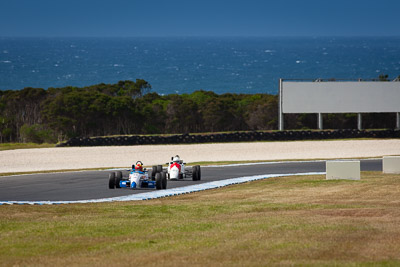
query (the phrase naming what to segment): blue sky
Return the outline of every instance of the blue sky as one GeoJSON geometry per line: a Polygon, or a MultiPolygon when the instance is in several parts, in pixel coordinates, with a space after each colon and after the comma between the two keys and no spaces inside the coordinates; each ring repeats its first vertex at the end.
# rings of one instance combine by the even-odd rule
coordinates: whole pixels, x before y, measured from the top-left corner
{"type": "Polygon", "coordinates": [[[106,37],[121,36],[400,36],[400,0],[280,0],[273,1],[265,0],[94,0],[0,0],[0,36],[102,36],[106,37]]]}

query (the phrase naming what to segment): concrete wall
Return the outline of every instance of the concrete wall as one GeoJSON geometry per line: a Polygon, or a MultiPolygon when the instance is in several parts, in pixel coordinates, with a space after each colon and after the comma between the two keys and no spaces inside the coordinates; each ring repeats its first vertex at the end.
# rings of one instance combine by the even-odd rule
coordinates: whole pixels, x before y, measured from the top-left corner
{"type": "Polygon", "coordinates": [[[384,156],[383,159],[383,172],[385,173],[389,173],[400,174],[400,156],[384,156]]]}
{"type": "Polygon", "coordinates": [[[333,160],[335,161],[326,161],[326,179],[329,180],[337,179],[341,179],[360,180],[360,162],[359,160],[351,161],[337,160],[333,160]]]}

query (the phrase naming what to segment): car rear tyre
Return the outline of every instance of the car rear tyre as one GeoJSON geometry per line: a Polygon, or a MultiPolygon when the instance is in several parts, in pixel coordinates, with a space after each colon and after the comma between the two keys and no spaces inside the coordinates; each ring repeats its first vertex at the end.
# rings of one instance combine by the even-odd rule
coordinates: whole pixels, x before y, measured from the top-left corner
{"type": "Polygon", "coordinates": [[[154,182],[155,179],[155,176],[157,172],[157,166],[152,166],[151,178],[154,182]]]}
{"type": "Polygon", "coordinates": [[[162,189],[166,189],[167,187],[167,181],[166,174],[165,172],[161,172],[162,187],[162,189]]]}
{"type": "Polygon", "coordinates": [[[116,188],[121,188],[120,186],[120,182],[122,179],[122,173],[121,171],[117,171],[116,173],[115,184],[116,188]]]}
{"type": "Polygon", "coordinates": [[[162,165],[157,165],[157,172],[160,173],[163,171],[162,165]]]}
{"type": "Polygon", "coordinates": [[[156,189],[158,190],[162,189],[162,180],[161,173],[156,173],[155,176],[156,185],[156,189]]]}
{"type": "Polygon", "coordinates": [[[115,178],[115,173],[109,173],[109,189],[114,189],[115,187],[115,181],[116,183],[115,178]]]}
{"type": "Polygon", "coordinates": [[[194,181],[198,180],[198,175],[197,166],[193,166],[192,169],[192,180],[194,181]]]}
{"type": "Polygon", "coordinates": [[[201,170],[200,165],[197,165],[197,180],[201,180],[201,170]]]}

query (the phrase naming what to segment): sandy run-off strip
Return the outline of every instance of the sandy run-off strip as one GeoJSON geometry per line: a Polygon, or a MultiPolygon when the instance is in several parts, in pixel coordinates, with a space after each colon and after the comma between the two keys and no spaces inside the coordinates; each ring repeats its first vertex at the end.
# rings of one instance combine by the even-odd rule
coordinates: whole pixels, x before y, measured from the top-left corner
{"type": "Polygon", "coordinates": [[[400,155],[400,139],[390,139],[388,140],[360,140],[338,141],[306,141],[272,142],[229,143],[207,144],[173,145],[114,146],[110,147],[75,147],[53,148],[27,149],[0,151],[0,173],[24,172],[58,170],[95,168],[128,167],[140,159],[147,166],[166,163],[171,157],[178,154],[185,162],[218,161],[259,161],[310,159],[354,158],[373,157],[379,157],[387,155],[400,155]]]}

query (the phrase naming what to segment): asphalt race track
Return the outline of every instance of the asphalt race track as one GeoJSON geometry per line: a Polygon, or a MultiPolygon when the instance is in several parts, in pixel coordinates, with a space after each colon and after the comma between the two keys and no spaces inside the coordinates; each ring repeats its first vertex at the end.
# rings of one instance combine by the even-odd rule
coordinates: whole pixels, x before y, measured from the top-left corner
{"type": "MultiPolygon", "coordinates": [[[[156,189],[138,189],[134,190],[124,189],[108,189],[108,173],[111,171],[82,171],[80,172],[74,172],[8,176],[0,177],[0,201],[61,201],[84,200],[123,196],[139,193],[149,192],[156,189]]],[[[315,172],[325,172],[325,161],[308,161],[304,162],[287,162],[273,163],[253,164],[237,166],[213,167],[201,167],[202,174],[201,181],[193,181],[189,179],[174,181],[168,181],[167,188],[173,188],[202,183],[246,176],[270,174],[281,174],[315,172]]],[[[361,160],[361,171],[382,171],[382,159],[370,159],[368,160],[361,160]]],[[[129,173],[124,170],[124,176],[129,173]]]]}

